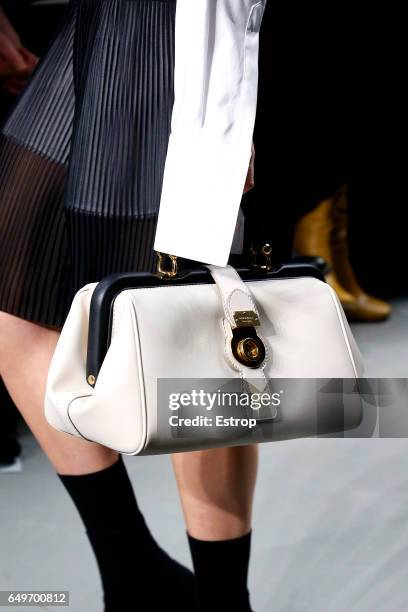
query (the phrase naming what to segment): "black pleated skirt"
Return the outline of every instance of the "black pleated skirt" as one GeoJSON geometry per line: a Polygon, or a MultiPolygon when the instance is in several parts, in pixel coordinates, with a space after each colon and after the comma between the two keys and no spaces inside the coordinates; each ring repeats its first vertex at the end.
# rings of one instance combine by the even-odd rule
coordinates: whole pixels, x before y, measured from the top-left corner
{"type": "Polygon", "coordinates": [[[71,0],[65,21],[2,129],[0,137],[0,310],[41,324],[62,327],[75,292],[87,283],[99,281],[109,273],[140,270],[151,271],[155,265],[153,246],[173,104],[175,0],[71,0]]]}

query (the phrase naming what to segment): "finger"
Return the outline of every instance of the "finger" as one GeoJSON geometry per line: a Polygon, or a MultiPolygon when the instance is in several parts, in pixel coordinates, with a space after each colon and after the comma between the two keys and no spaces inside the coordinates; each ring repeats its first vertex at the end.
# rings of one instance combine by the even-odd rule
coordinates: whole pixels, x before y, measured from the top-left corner
{"type": "Polygon", "coordinates": [[[31,70],[37,65],[39,61],[39,57],[35,55],[30,51],[24,47],[21,47],[19,51],[28,66],[31,70]]]}
{"type": "Polygon", "coordinates": [[[4,91],[5,91],[14,97],[16,97],[20,95],[21,91],[22,90],[17,87],[15,87],[7,83],[3,86],[4,91]]]}
{"type": "Polygon", "coordinates": [[[244,194],[251,190],[254,186],[255,182],[254,181],[254,176],[253,174],[249,169],[248,172],[245,183],[244,190],[244,194]]]}
{"type": "Polygon", "coordinates": [[[11,41],[13,45],[17,48],[21,45],[20,37],[6,16],[1,6],[4,3],[0,3],[0,12],[1,30],[4,35],[11,41]]]}
{"type": "Polygon", "coordinates": [[[244,192],[244,194],[251,190],[254,186],[255,183],[254,183],[253,179],[249,178],[248,177],[245,183],[243,194],[244,192]]]}
{"type": "Polygon", "coordinates": [[[26,85],[27,83],[27,79],[25,78],[20,78],[14,77],[12,76],[5,81],[8,86],[13,86],[11,87],[23,89],[26,85]]]}
{"type": "Polygon", "coordinates": [[[0,79],[4,79],[7,78],[11,76],[12,72],[8,64],[3,60],[1,56],[0,57],[0,79]]]}
{"type": "Polygon", "coordinates": [[[3,89],[12,95],[15,96],[19,95],[25,88],[27,83],[27,79],[18,78],[14,77],[10,77],[4,81],[3,85],[3,89]]]}
{"type": "Polygon", "coordinates": [[[254,165],[255,159],[255,149],[253,144],[252,142],[251,151],[251,155],[246,179],[244,187],[244,194],[254,187],[255,182],[254,177],[255,169],[254,165]]]}
{"type": "Polygon", "coordinates": [[[25,86],[25,82],[16,80],[9,79],[3,82],[3,89],[10,94],[14,96],[18,95],[24,90],[25,86]]]}
{"type": "Polygon", "coordinates": [[[7,37],[1,34],[0,35],[0,56],[3,61],[8,64],[11,70],[18,73],[22,73],[27,70],[27,65],[22,56],[7,37]]]}

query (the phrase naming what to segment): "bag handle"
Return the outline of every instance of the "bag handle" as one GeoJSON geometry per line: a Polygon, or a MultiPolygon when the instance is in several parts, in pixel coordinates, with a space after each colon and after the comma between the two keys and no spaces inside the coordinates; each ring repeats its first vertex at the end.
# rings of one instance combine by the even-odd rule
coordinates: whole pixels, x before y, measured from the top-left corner
{"type": "MultiPolygon", "coordinates": [[[[140,273],[128,273],[114,274],[104,279],[97,284],[93,293],[90,308],[86,366],[86,376],[91,388],[95,385],[102,364],[111,341],[112,323],[112,317],[115,300],[120,292],[130,289],[159,287],[167,284],[168,280],[163,280],[155,274],[140,273]]],[[[243,282],[248,281],[263,280],[265,276],[270,279],[295,278],[309,276],[325,282],[321,272],[315,267],[305,264],[288,263],[279,265],[270,272],[260,274],[245,268],[235,270],[243,282]]],[[[171,281],[172,285],[205,284],[216,282],[214,278],[203,265],[196,269],[182,272],[171,281]]],[[[247,331],[243,326],[241,331],[247,331]]]]}
{"type": "MultiPolygon", "coordinates": [[[[241,202],[241,209],[243,210],[245,218],[245,232],[249,235],[250,249],[250,267],[253,271],[262,272],[269,272],[272,268],[272,258],[271,260],[272,248],[271,241],[264,232],[267,225],[264,221],[264,215],[263,215],[258,201],[251,190],[244,195],[241,202]]],[[[158,259],[157,262],[157,275],[162,279],[170,280],[178,275],[178,256],[164,253],[156,251],[158,259]],[[168,263],[165,262],[168,257],[168,263]]]]}
{"type": "Polygon", "coordinates": [[[272,255],[272,242],[268,233],[268,224],[267,224],[259,202],[252,189],[242,197],[241,208],[244,212],[245,220],[245,231],[249,239],[251,260],[250,265],[253,270],[267,272],[271,270],[272,266],[271,253],[272,255]]]}
{"type": "Polygon", "coordinates": [[[246,230],[251,243],[257,248],[266,243],[270,243],[270,237],[267,229],[268,225],[258,199],[255,194],[253,189],[252,189],[244,195],[241,202],[241,208],[244,212],[246,223],[246,230]]]}

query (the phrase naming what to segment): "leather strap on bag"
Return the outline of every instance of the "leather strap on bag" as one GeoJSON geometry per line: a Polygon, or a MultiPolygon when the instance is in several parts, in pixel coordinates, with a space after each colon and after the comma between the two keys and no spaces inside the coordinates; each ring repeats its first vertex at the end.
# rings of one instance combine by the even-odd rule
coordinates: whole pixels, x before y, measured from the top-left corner
{"type": "Polygon", "coordinates": [[[217,286],[223,307],[224,317],[223,326],[225,341],[225,356],[235,370],[240,371],[243,381],[245,380],[251,392],[264,392],[268,387],[268,382],[264,373],[267,357],[267,352],[263,340],[257,332],[261,325],[259,312],[254,300],[248,288],[232,266],[220,267],[212,265],[204,266],[209,270],[217,286]]]}
{"type": "Polygon", "coordinates": [[[255,303],[247,287],[232,266],[220,267],[212,265],[206,265],[212,276],[218,288],[222,302],[225,316],[232,329],[246,326],[251,327],[255,327],[260,325],[259,313],[255,303]]]}

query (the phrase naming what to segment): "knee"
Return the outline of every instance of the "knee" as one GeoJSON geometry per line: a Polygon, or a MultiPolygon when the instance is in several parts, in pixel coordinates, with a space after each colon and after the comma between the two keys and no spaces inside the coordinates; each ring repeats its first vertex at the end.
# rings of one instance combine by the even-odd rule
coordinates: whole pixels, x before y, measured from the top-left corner
{"type": "Polygon", "coordinates": [[[0,374],[5,362],[11,359],[17,359],[20,351],[26,352],[41,341],[46,335],[53,332],[41,326],[4,312],[0,310],[0,374]]]}
{"type": "Polygon", "coordinates": [[[27,335],[31,335],[34,330],[30,328],[34,328],[34,324],[15,316],[2,311],[0,311],[0,347],[7,347],[12,340],[16,341],[23,335],[27,337],[27,335]]]}

